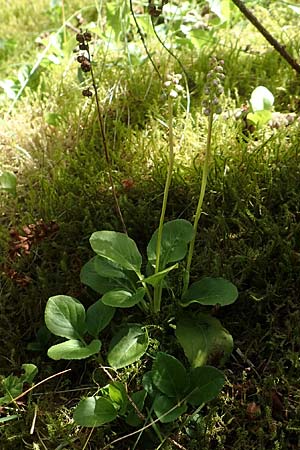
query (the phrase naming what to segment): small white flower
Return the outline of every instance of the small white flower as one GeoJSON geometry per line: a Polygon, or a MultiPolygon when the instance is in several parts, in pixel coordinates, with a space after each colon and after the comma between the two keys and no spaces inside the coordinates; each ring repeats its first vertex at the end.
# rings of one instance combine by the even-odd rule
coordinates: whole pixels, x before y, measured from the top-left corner
{"type": "Polygon", "coordinates": [[[177,90],[171,89],[170,94],[169,92],[169,96],[173,98],[177,98],[178,96],[178,92],[175,91],[177,90]]]}

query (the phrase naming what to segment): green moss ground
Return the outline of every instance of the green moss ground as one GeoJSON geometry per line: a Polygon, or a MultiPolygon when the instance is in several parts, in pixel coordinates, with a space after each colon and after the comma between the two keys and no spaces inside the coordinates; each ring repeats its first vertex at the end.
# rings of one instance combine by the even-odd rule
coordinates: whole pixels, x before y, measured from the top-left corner
{"type": "MultiPolygon", "coordinates": [[[[32,362],[39,367],[38,381],[69,367],[72,372],[41,385],[20,403],[0,410],[1,418],[18,412],[21,418],[0,424],[1,445],[2,449],[82,449],[88,439],[88,448],[99,450],[115,438],[133,430],[118,422],[91,431],[75,426],[72,420],[72,409],[83,394],[93,391],[93,378],[102,377],[95,362],[55,362],[46,357],[47,343],[40,341],[40,351],[31,351],[43,324],[43,313],[48,296],[63,294],[75,296],[88,306],[97,298],[80,284],[79,275],[82,266],[91,255],[88,239],[92,231],[104,229],[120,230],[111,195],[93,104],[82,97],[72,50],[75,44],[74,33],[68,28],[67,41],[58,64],[41,64],[39,83],[27,88],[7,116],[11,103],[0,88],[1,121],[0,168],[14,170],[18,179],[17,198],[0,193],[0,342],[0,375],[19,374],[22,363],[32,362]],[[57,232],[33,245],[29,255],[22,253],[13,261],[9,260],[10,229],[15,228],[22,234],[22,226],[35,223],[40,219],[55,222],[59,228],[57,232]],[[7,268],[31,279],[25,287],[7,276],[7,268]],[[35,419],[32,435],[30,430],[35,419]]],[[[236,284],[240,293],[238,302],[220,310],[217,314],[234,338],[235,349],[225,368],[227,381],[220,397],[211,403],[185,428],[171,435],[186,450],[254,450],[295,450],[300,448],[300,311],[299,307],[300,271],[300,197],[299,122],[276,130],[267,128],[245,140],[241,122],[221,116],[214,127],[214,156],[196,248],[192,279],[203,275],[224,276],[236,284]]],[[[166,169],[166,134],[162,121],[166,121],[166,107],[160,82],[149,62],[136,63],[124,56],[124,39],[120,38],[119,47],[108,52],[105,42],[95,48],[100,97],[103,103],[108,142],[112,152],[114,176],[121,205],[130,236],[134,238],[143,252],[158,223],[166,169]],[[127,189],[124,180],[132,180],[133,185],[127,189]]],[[[185,136],[178,154],[166,218],[191,218],[197,201],[206,133],[206,120],[201,111],[202,91],[210,54],[224,58],[226,73],[224,111],[232,110],[247,102],[253,89],[260,84],[268,87],[275,94],[275,111],[299,113],[300,98],[299,77],[262,39],[247,22],[235,14],[232,29],[218,29],[215,41],[209,42],[199,50],[186,47],[175,49],[191,80],[191,114],[185,119],[185,101],[178,105],[175,120],[176,143],[185,136]]],[[[4,18],[4,38],[0,42],[0,79],[16,79],[19,69],[26,63],[33,67],[40,51],[34,40],[46,32],[56,32],[61,26],[61,8],[51,9],[47,1],[31,7],[21,1],[5,2],[0,0],[4,18]]],[[[265,10],[266,2],[254,10],[278,39],[282,39],[295,56],[299,54],[298,17],[276,0],[265,10]]],[[[181,70],[178,65],[150,35],[148,42],[161,72],[181,70]]],[[[103,20],[93,4],[81,13],[86,27],[93,21],[100,26],[103,20]]],[[[123,378],[135,384],[139,366],[122,373],[123,378]]],[[[136,438],[129,438],[109,448],[132,449],[136,438]]],[[[66,5],[66,18],[83,6],[75,0],[66,5]]],[[[158,447],[147,435],[139,448],[153,449],[158,447]]],[[[168,441],[163,448],[176,450],[176,445],[168,441]]],[[[135,43],[143,55],[143,49],[137,37],[135,43]]],[[[78,26],[76,19],[71,19],[72,26],[78,26]]]]}

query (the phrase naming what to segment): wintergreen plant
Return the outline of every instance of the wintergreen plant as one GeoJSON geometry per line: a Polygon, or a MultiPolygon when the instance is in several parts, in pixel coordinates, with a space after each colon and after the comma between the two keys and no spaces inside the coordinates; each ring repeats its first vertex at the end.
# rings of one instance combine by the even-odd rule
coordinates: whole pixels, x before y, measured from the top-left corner
{"type": "MultiPolygon", "coordinates": [[[[217,356],[221,365],[225,362],[233,347],[232,337],[216,318],[211,316],[205,309],[217,305],[224,306],[234,302],[238,295],[236,287],[226,279],[205,277],[189,285],[189,275],[198,225],[201,214],[208,176],[212,143],[212,130],[215,117],[221,111],[220,96],[223,92],[223,62],[213,58],[205,87],[204,113],[208,118],[208,131],[200,194],[193,224],[183,218],[165,222],[165,215],[174,162],[173,116],[174,102],[182,93],[179,75],[169,75],[164,85],[168,100],[168,125],[169,159],[159,227],[153,234],[147,246],[147,263],[143,263],[143,258],[136,244],[127,234],[113,231],[95,231],[90,238],[90,243],[95,255],[81,270],[81,281],[99,294],[101,298],[86,310],[78,300],[68,296],[55,296],[48,300],[45,312],[45,321],[48,328],[55,335],[66,339],[49,348],[48,355],[54,359],[83,359],[97,354],[97,360],[107,364],[116,371],[142,359],[149,345],[149,318],[160,324],[162,303],[176,306],[172,312],[176,315],[174,326],[176,339],[182,347],[190,365],[188,369],[174,357],[161,350],[154,358],[152,370],[143,377],[143,390],[132,394],[140,412],[145,404],[161,423],[173,421],[192,407],[198,408],[218,394],[224,382],[224,376],[218,369],[205,365],[217,356]],[[109,324],[113,318],[116,308],[127,308],[138,307],[145,315],[145,323],[126,323],[113,335],[106,355],[101,354],[100,334],[109,324]],[[178,269],[187,255],[185,272],[181,298],[171,298],[170,272],[178,269]],[[188,307],[195,302],[204,308],[192,314],[188,312],[188,307]]],[[[112,378],[112,383],[100,390],[100,395],[89,397],[81,401],[75,411],[74,418],[79,425],[94,427],[111,421],[120,415],[138,426],[140,417],[133,414],[126,387],[112,378]]],[[[82,59],[81,64],[91,64],[82,59]]]]}

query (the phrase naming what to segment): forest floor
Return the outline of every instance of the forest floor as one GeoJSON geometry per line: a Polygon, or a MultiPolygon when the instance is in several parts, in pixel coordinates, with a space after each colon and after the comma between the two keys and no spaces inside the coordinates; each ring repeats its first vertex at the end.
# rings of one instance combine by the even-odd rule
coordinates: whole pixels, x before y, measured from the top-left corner
{"type": "MultiPolygon", "coordinates": [[[[226,383],[219,397],[206,405],[187,427],[162,428],[161,432],[173,436],[161,446],[150,439],[139,444],[133,436],[108,447],[109,442],[133,430],[119,421],[91,430],[74,425],[72,412],[79,399],[93,390],[98,376],[96,361],[53,361],[46,354],[52,338],[44,325],[44,309],[49,297],[59,294],[74,296],[88,306],[98,298],[80,283],[80,269],[92,255],[88,240],[95,230],[122,230],[113,203],[93,100],[81,94],[87,83],[79,71],[74,52],[76,29],[87,28],[94,34],[93,59],[118,197],[128,231],[144,255],[147,244],[159,221],[167,164],[166,102],[159,77],[148,59],[125,2],[116,1],[82,6],[80,1],[58,2],[8,2],[1,0],[2,28],[0,43],[0,173],[11,170],[17,177],[16,195],[0,191],[0,432],[2,449],[103,449],[141,449],[293,450],[300,449],[300,135],[300,91],[299,76],[236,9],[232,8],[231,18],[221,24],[216,17],[212,24],[201,2],[170,2],[176,10],[175,18],[157,25],[156,30],[178,59],[173,58],[155,37],[146,13],[138,19],[145,32],[147,46],[163,80],[168,73],[186,71],[188,95],[178,101],[174,122],[176,155],[166,219],[184,218],[192,221],[199,190],[208,121],[202,111],[203,89],[211,55],[223,59],[225,74],[222,113],[215,122],[213,130],[213,158],[198,234],[191,276],[223,276],[238,286],[238,301],[219,310],[216,314],[234,338],[234,350],[224,368],[226,383]],[[256,86],[265,86],[274,94],[274,121],[253,131],[241,116],[256,86]],[[36,383],[67,369],[71,371],[44,382],[18,401],[7,401],[11,373],[20,378],[23,363],[37,365],[36,383]],[[199,26],[189,35],[187,30],[196,20],[199,26]],[[62,14],[68,24],[64,28],[62,14]]],[[[249,2],[250,6],[264,24],[295,58],[300,54],[299,7],[288,8],[283,1],[249,2]]],[[[127,379],[137,378],[139,368],[135,366],[126,372],[127,379]]],[[[137,18],[143,11],[142,2],[135,2],[137,18]]],[[[30,384],[22,383],[15,392],[24,391],[30,384]]]]}

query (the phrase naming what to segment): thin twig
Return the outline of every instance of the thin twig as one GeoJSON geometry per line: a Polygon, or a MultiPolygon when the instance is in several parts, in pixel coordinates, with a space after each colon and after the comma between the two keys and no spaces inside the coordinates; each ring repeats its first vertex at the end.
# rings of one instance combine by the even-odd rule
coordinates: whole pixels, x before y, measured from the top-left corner
{"type": "Polygon", "coordinates": [[[15,402],[30,392],[38,386],[60,375],[62,375],[66,373],[71,371],[71,369],[67,369],[63,371],[62,371],[50,376],[43,380],[30,387],[30,388],[25,391],[18,396],[12,399],[10,403],[15,402]]]}
{"type": "Polygon", "coordinates": [[[184,74],[185,77],[189,82],[190,78],[184,66],[180,60],[164,43],[158,34],[155,27],[154,18],[155,17],[151,16],[151,20],[153,31],[157,39],[162,46],[172,58],[176,60],[184,74]]]}
{"type": "Polygon", "coordinates": [[[251,22],[264,37],[275,49],[288,63],[299,75],[300,73],[300,66],[297,62],[287,51],[284,46],[281,45],[266,29],[259,21],[255,15],[247,8],[241,0],[232,0],[233,2],[250,22],[251,22]]]}
{"type": "MultiPolygon", "coordinates": [[[[110,185],[112,190],[113,195],[116,208],[124,233],[127,234],[127,230],[123,216],[120,207],[113,178],[112,173],[111,164],[111,160],[107,144],[105,129],[104,123],[102,115],[102,110],[100,104],[96,83],[94,74],[92,64],[90,66],[90,70],[95,97],[96,100],[97,114],[103,146],[105,157],[107,164],[110,185]]],[[[89,48],[87,49],[89,60],[91,62],[91,57],[90,53],[89,48]]]]}
{"type": "Polygon", "coordinates": [[[162,82],[162,77],[147,47],[145,40],[144,35],[140,27],[135,14],[134,11],[133,7],[132,0],[130,0],[130,10],[134,21],[136,26],[137,32],[139,35],[143,45],[146,53],[153,67],[158,75],[159,78],[162,82]]]}

